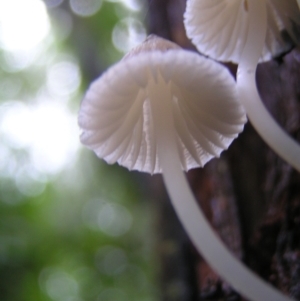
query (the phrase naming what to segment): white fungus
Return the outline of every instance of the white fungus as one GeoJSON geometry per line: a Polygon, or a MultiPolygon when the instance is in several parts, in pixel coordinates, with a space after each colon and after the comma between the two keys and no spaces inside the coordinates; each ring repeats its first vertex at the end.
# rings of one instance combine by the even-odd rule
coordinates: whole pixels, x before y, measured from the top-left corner
{"type": "Polygon", "coordinates": [[[181,162],[181,169],[186,170],[203,165],[214,157],[219,157],[222,151],[228,148],[231,143],[243,129],[246,118],[242,107],[237,100],[235,85],[234,79],[225,68],[211,60],[206,59],[194,53],[180,49],[177,45],[152,36],[143,45],[142,50],[138,47],[117,64],[113,66],[91,85],[82,103],[79,116],[79,125],[83,131],[81,137],[82,143],[94,150],[97,155],[110,163],[116,162],[128,168],[151,173],[161,172],[160,160],[158,156],[157,141],[162,129],[156,124],[154,114],[163,114],[164,109],[169,109],[172,116],[172,126],[171,130],[174,134],[181,162]],[[164,44],[163,50],[153,50],[160,44],[164,44]],[[154,104],[158,100],[160,108],[155,112],[154,104]]]}
{"type": "MultiPolygon", "coordinates": [[[[233,0],[229,1],[221,0],[188,0],[184,20],[187,35],[200,52],[210,57],[220,61],[230,61],[236,63],[240,62],[242,52],[246,42],[249,25],[249,0],[233,0]]],[[[262,61],[269,60],[285,52],[290,49],[292,43],[299,43],[299,38],[294,30],[294,24],[300,25],[300,14],[295,0],[261,0],[266,3],[267,28],[266,37],[260,59],[262,61]]]]}
{"type": "Polygon", "coordinates": [[[220,61],[232,61],[238,63],[237,78],[237,86],[239,98],[245,109],[249,119],[255,129],[269,146],[280,156],[298,171],[300,171],[300,145],[283,131],[264,106],[257,91],[255,75],[258,61],[269,59],[289,49],[292,43],[299,43],[299,37],[294,29],[300,25],[300,14],[296,0],[233,0],[229,1],[223,0],[188,0],[185,15],[185,25],[187,33],[200,52],[220,61]]]}

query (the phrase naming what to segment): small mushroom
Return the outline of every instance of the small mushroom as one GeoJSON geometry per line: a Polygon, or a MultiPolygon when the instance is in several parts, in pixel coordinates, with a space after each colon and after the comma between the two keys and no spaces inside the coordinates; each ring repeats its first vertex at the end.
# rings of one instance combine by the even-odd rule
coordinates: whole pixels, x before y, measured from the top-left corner
{"type": "Polygon", "coordinates": [[[243,129],[246,119],[243,108],[237,99],[236,86],[232,77],[226,68],[211,60],[206,59],[194,53],[180,49],[177,45],[157,37],[151,35],[142,45],[136,48],[106,72],[90,86],[82,103],[79,114],[79,124],[82,130],[81,142],[110,164],[116,162],[128,168],[151,173],[162,173],[171,200],[179,218],[197,249],[211,266],[230,284],[250,300],[258,301],[267,300],[281,301],[289,299],[261,280],[234,257],[227,249],[212,229],[194,198],[182,170],[204,165],[211,159],[220,155],[243,129]]]}
{"type": "Polygon", "coordinates": [[[255,76],[258,61],[265,61],[289,49],[292,43],[299,43],[299,38],[294,32],[295,24],[300,24],[300,14],[296,0],[234,0],[230,1],[220,0],[188,0],[185,15],[185,25],[187,33],[201,53],[221,61],[230,61],[238,63],[237,82],[239,97],[245,108],[250,121],[257,131],[269,146],[296,169],[300,171],[300,145],[286,134],[273,118],[262,103],[256,87],[255,76]]]}
{"type": "MultiPolygon", "coordinates": [[[[239,63],[246,43],[250,20],[249,5],[252,1],[246,0],[234,0],[230,1],[222,0],[188,0],[184,17],[184,21],[187,35],[189,37],[200,52],[216,60],[227,62],[239,63]]],[[[293,43],[299,44],[299,37],[294,31],[294,24],[300,24],[300,14],[297,5],[296,0],[260,0],[262,6],[266,5],[266,12],[265,17],[267,24],[263,49],[258,45],[254,44],[260,50],[260,61],[267,61],[287,51],[292,47],[293,43]]],[[[263,31],[259,30],[256,34],[257,41],[259,41],[259,34],[264,35],[263,31]]],[[[258,15],[253,19],[258,21],[258,15]]]]}
{"type": "Polygon", "coordinates": [[[158,154],[158,142],[165,127],[170,127],[167,122],[167,116],[171,114],[174,121],[169,121],[172,126],[164,139],[175,134],[176,149],[178,148],[182,170],[188,170],[195,167],[202,166],[212,158],[219,157],[222,151],[227,148],[243,129],[246,118],[242,107],[237,100],[234,80],[227,70],[211,60],[205,59],[194,53],[182,50],[179,46],[166,40],[151,35],[144,43],[130,52],[118,63],[112,67],[91,85],[82,103],[79,115],[79,123],[83,131],[81,138],[82,143],[94,150],[99,157],[104,159],[109,163],[117,162],[130,170],[135,169],[153,174],[161,171],[161,160],[158,154]],[[163,124],[158,125],[161,117],[163,124]]]}

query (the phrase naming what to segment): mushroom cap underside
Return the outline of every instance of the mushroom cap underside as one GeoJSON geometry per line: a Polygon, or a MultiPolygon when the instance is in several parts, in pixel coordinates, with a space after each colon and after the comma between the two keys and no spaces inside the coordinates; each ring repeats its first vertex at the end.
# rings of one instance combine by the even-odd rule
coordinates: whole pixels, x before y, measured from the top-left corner
{"type": "MultiPolygon", "coordinates": [[[[184,17],[184,21],[187,35],[200,52],[214,59],[221,61],[230,61],[236,63],[240,62],[240,57],[246,41],[249,20],[247,0],[188,0],[184,17]]],[[[289,50],[293,44],[299,44],[300,40],[299,34],[296,29],[300,24],[300,14],[296,0],[266,0],[267,6],[267,20],[268,24],[265,44],[260,61],[267,61],[289,50]]]]}
{"type": "Polygon", "coordinates": [[[79,124],[82,130],[81,142],[95,152],[97,156],[104,159],[109,163],[117,163],[131,169],[147,172],[151,174],[161,172],[156,143],[159,130],[154,123],[151,108],[151,100],[148,92],[150,81],[152,88],[166,89],[170,95],[174,126],[182,169],[186,170],[203,165],[214,157],[218,157],[223,150],[228,148],[231,143],[243,129],[246,118],[244,109],[237,99],[237,95],[235,81],[226,68],[211,60],[206,59],[195,53],[183,50],[168,50],[167,52],[155,51],[148,53],[142,53],[121,61],[113,66],[100,77],[93,82],[88,90],[82,103],[79,114],[79,124]]]}

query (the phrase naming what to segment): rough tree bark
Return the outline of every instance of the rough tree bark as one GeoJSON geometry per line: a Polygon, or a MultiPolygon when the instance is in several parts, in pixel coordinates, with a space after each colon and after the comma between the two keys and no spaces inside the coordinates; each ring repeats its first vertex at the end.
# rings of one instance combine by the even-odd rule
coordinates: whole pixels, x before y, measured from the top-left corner
{"type": "MultiPolygon", "coordinates": [[[[213,160],[202,169],[193,170],[188,173],[190,183],[200,204],[213,226],[230,249],[254,271],[285,293],[300,301],[300,175],[281,159],[265,144],[248,123],[244,131],[228,150],[217,160],[213,160]]],[[[244,300],[219,278],[201,258],[193,248],[181,227],[164,193],[164,201],[158,202],[160,213],[159,229],[160,237],[159,247],[161,262],[162,301],[228,300],[244,300]]],[[[300,141],[300,48],[295,47],[290,52],[275,60],[259,65],[257,72],[258,89],[265,104],[276,119],[294,138],[300,141]]],[[[184,48],[195,50],[185,35],[182,19],[186,0],[148,0],[148,24],[149,32],[170,39],[184,48]]],[[[160,178],[156,178],[154,185],[159,192],[163,187],[160,178]]],[[[236,66],[227,66],[234,72],[236,66]]]]}

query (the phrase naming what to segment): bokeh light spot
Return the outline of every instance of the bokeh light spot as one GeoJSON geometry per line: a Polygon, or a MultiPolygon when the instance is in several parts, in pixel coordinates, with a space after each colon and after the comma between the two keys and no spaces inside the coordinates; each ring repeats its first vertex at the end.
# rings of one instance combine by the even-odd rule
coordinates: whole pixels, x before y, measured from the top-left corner
{"type": "Polygon", "coordinates": [[[75,160],[76,154],[79,147],[79,130],[77,126],[77,120],[76,115],[69,111],[66,107],[59,103],[47,101],[41,101],[32,106],[26,105],[17,101],[13,101],[0,106],[0,137],[9,147],[17,149],[23,148],[28,151],[30,159],[29,163],[32,164],[33,168],[41,173],[54,174],[60,171],[69,164],[75,160]]]}
{"type": "Polygon", "coordinates": [[[100,230],[107,235],[114,237],[122,236],[128,232],[132,224],[132,216],[128,209],[124,206],[120,204],[109,202],[99,199],[93,199],[86,204],[83,209],[83,220],[86,225],[91,228],[95,230],[100,230]]]}
{"type": "Polygon", "coordinates": [[[146,30],[143,24],[138,20],[132,17],[128,17],[123,19],[116,24],[113,30],[112,35],[112,40],[115,47],[120,51],[125,53],[144,41],[146,37],[146,30]]]}
{"type": "Polygon", "coordinates": [[[95,14],[98,12],[102,5],[102,0],[70,0],[70,5],[73,12],[78,15],[81,16],[85,17],[94,15],[95,14]]]}
{"type": "Polygon", "coordinates": [[[109,2],[119,3],[123,4],[126,8],[132,11],[138,12],[139,11],[142,9],[142,1],[136,0],[105,0],[109,2]]]}
{"type": "Polygon", "coordinates": [[[56,64],[50,67],[47,73],[47,86],[50,93],[55,96],[67,96],[76,91],[79,87],[81,81],[81,77],[79,67],[74,62],[63,61],[56,64]]]}
{"type": "Polygon", "coordinates": [[[30,197],[38,196],[39,195],[44,191],[45,187],[45,182],[41,181],[39,177],[39,175],[34,168],[32,168],[29,164],[29,166],[21,168],[20,169],[15,176],[16,185],[19,191],[24,195],[30,197]]]}
{"type": "Polygon", "coordinates": [[[3,60],[1,66],[3,70],[12,73],[18,72],[30,66],[34,61],[37,56],[37,52],[33,49],[33,50],[14,51],[4,52],[3,55],[3,60]]]}
{"type": "Polygon", "coordinates": [[[79,287],[77,281],[70,275],[63,270],[59,268],[49,268],[44,269],[41,273],[39,279],[42,290],[46,292],[51,299],[55,300],[62,301],[69,300],[73,300],[70,298],[76,298],[79,292],[79,287]]]}
{"type": "Polygon", "coordinates": [[[106,203],[101,209],[98,213],[98,224],[100,229],[105,233],[111,236],[120,236],[126,233],[130,228],[132,221],[131,215],[127,209],[123,206],[118,204],[112,203],[106,203]]]}
{"type": "Polygon", "coordinates": [[[47,35],[50,29],[50,25],[44,2],[39,0],[0,0],[0,45],[3,49],[14,51],[31,49],[37,46],[47,35]]]}
{"type": "Polygon", "coordinates": [[[26,105],[21,102],[15,101],[10,101],[1,106],[0,107],[0,133],[3,138],[2,141],[9,145],[10,147],[19,149],[27,146],[31,143],[32,139],[31,135],[33,130],[30,123],[30,110],[26,105]]]}

